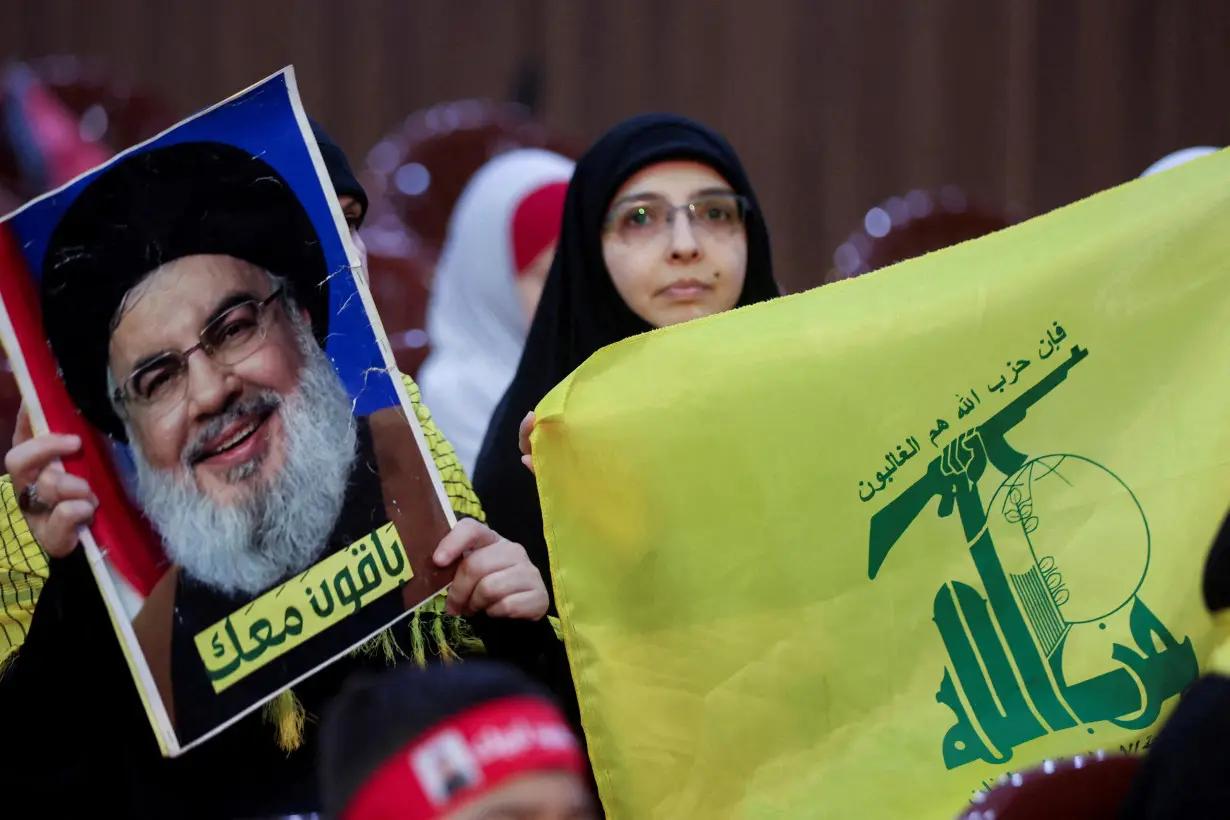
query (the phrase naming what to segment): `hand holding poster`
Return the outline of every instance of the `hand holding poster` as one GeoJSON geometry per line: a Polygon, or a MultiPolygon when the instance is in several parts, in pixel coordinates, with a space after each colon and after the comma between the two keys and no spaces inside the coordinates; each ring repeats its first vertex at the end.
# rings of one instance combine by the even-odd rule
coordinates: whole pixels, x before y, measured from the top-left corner
{"type": "MultiPolygon", "coordinates": [[[[401,618],[445,587],[452,575],[435,567],[430,556],[455,521],[359,269],[356,255],[288,69],[24,207],[0,224],[2,336],[37,433],[79,434],[86,446],[62,467],[87,482],[101,503],[82,540],[164,750],[172,756],[192,747],[401,618]]],[[[16,477],[36,536],[52,538],[54,492],[37,471],[16,477]]]]}
{"type": "Polygon", "coordinates": [[[1143,750],[1220,638],[1200,601],[1200,568],[1230,498],[1230,387],[1214,372],[1230,354],[1230,153],[1225,152],[975,241],[849,282],[630,339],[596,354],[538,407],[534,454],[557,597],[590,749],[608,817],[953,817],[979,788],[1051,757],[1143,750]]]}

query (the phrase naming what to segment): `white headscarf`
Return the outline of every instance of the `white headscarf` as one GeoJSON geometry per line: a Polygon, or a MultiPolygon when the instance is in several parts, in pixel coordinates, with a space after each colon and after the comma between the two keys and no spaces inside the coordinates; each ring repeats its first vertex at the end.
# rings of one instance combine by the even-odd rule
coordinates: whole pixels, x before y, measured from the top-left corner
{"type": "Polygon", "coordinates": [[[1172,168],[1193,160],[1216,152],[1221,149],[1208,146],[1197,146],[1178,150],[1164,157],[1153,164],[1140,175],[1143,178],[1172,168]]]}
{"type": "Polygon", "coordinates": [[[417,375],[423,400],[466,471],[471,473],[491,416],[516,371],[530,324],[516,293],[512,221],[518,205],[528,195],[546,185],[569,181],[576,163],[554,153],[538,149],[521,149],[502,154],[488,162],[472,177],[455,206],[433,282],[426,323],[432,351],[417,375]]]}

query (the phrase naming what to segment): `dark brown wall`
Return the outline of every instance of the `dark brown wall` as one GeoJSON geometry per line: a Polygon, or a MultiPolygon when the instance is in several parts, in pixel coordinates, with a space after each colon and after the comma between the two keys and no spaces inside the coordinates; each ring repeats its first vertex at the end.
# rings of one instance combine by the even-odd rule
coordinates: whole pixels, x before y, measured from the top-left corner
{"type": "Polygon", "coordinates": [[[544,115],[549,123],[588,140],[625,115],[648,109],[674,109],[723,129],[743,155],[769,215],[782,280],[794,290],[820,281],[834,249],[871,205],[914,187],[958,183],[993,205],[1035,214],[1133,177],[1164,153],[1194,143],[1230,143],[1230,6],[1223,0],[214,0],[0,0],[0,55],[31,57],[60,51],[105,57],[134,79],[161,91],[185,113],[210,104],[293,62],[306,105],[356,157],[410,111],[439,101],[470,96],[505,97],[523,60],[537,55],[548,73],[544,115]]]}

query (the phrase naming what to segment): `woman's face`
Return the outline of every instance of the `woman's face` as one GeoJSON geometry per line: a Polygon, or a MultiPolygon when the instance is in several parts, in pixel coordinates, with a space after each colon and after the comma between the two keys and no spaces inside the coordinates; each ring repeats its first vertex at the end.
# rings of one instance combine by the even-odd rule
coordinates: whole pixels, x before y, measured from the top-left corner
{"type": "Polygon", "coordinates": [[[614,197],[607,214],[602,240],[605,263],[620,297],[639,316],[654,327],[663,327],[729,310],[737,304],[746,276],[747,240],[744,219],[746,202],[735,194],[729,183],[710,167],[696,162],[678,161],[650,165],[629,179],[614,197]]]}

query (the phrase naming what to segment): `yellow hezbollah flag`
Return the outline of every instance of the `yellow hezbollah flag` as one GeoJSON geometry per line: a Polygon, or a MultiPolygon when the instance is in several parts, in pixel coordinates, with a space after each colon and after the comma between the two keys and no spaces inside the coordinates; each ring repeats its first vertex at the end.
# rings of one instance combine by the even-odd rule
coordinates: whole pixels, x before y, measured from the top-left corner
{"type": "Polygon", "coordinates": [[[1230,154],[1226,152],[1138,181],[992,236],[852,281],[625,341],[597,354],[540,403],[534,449],[558,601],[601,795],[611,818],[949,818],[996,778],[1057,756],[1145,749],[1217,640],[1198,593],[1203,560],[1230,498],[1230,154]]]}

